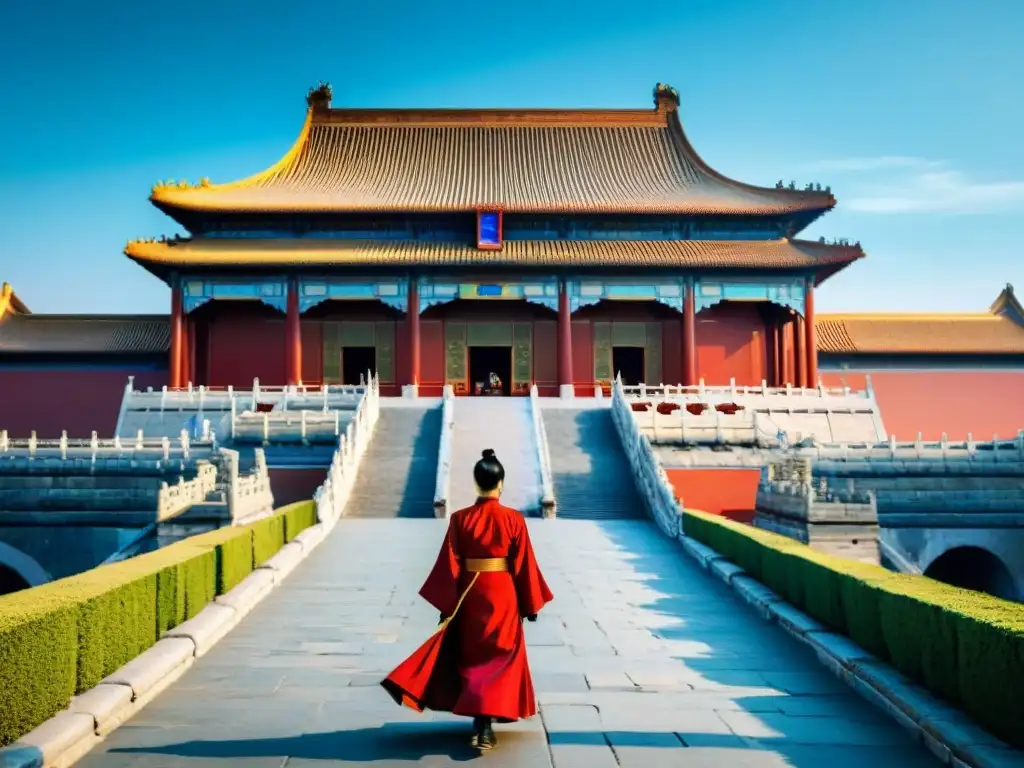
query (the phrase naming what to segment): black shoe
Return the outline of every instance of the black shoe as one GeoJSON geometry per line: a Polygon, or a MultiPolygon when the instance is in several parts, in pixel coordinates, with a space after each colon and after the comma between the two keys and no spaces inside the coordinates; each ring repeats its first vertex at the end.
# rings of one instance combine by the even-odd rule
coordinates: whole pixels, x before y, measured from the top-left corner
{"type": "Polygon", "coordinates": [[[489,718],[477,718],[474,722],[474,734],[471,741],[473,747],[482,751],[487,751],[496,746],[497,742],[496,736],[489,718]]]}

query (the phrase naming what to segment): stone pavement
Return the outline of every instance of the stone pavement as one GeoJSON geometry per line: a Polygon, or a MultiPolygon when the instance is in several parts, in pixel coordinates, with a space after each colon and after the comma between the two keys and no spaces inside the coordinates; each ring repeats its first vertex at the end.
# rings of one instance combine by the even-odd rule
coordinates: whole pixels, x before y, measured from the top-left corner
{"type": "Polygon", "coordinates": [[[184,677],[78,763],[85,768],[187,767],[238,764],[254,768],[341,765],[451,765],[478,758],[497,766],[578,766],[582,768],[684,766],[835,768],[936,765],[937,761],[899,727],[825,672],[808,650],[759,617],[646,521],[529,521],[539,558],[556,598],[536,624],[528,625],[531,663],[542,706],[542,717],[499,729],[499,749],[481,758],[466,749],[467,721],[444,715],[415,713],[397,707],[378,685],[379,679],[432,632],[437,616],[416,594],[436,553],[446,523],[434,520],[348,520],[344,520],[301,566],[184,677]]]}

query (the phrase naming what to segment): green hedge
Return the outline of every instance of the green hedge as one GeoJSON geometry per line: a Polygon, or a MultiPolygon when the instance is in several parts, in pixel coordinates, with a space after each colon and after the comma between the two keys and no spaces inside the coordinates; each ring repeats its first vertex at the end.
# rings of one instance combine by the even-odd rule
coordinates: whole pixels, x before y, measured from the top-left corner
{"type": "Polygon", "coordinates": [[[791,539],[708,513],[686,510],[683,515],[684,534],[712,548],[793,604],[836,632],[842,633],[916,682],[967,712],[980,724],[1015,747],[1024,747],[1024,698],[1016,681],[1024,681],[1024,605],[948,585],[923,576],[897,574],[881,567],[825,555],[791,539]]]}
{"type": "Polygon", "coordinates": [[[316,521],[313,501],[286,506],[270,517],[245,527],[220,529],[179,542],[160,550],[37,587],[0,597],[0,747],[8,744],[66,707],[72,695],[83,692],[153,645],[164,632],[195,616],[217,595],[227,592],[281,548],[290,531],[291,538],[316,521]]]}

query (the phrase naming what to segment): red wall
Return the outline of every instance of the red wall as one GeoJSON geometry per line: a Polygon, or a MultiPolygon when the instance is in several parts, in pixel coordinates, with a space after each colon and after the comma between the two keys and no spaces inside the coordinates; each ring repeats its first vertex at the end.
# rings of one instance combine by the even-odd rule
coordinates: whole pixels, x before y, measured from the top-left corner
{"type": "Polygon", "coordinates": [[[682,382],[682,331],[680,318],[662,321],[662,374],[663,382],[650,382],[654,384],[664,383],[669,384],[677,384],[682,382]]]}
{"type": "Polygon", "coordinates": [[[420,393],[425,396],[440,396],[443,387],[445,375],[445,361],[444,324],[442,320],[427,320],[421,319],[420,329],[421,339],[421,351],[420,370],[421,380],[420,393]]]}
{"type": "Polygon", "coordinates": [[[747,523],[752,521],[755,513],[757,488],[761,472],[756,469],[715,469],[666,468],[666,474],[676,494],[686,508],[699,510],[747,523]]]}
{"type": "MultiPolygon", "coordinates": [[[[964,440],[970,431],[975,440],[990,440],[994,434],[1007,438],[1016,436],[1019,430],[1024,429],[1024,372],[1000,371],[883,371],[869,373],[887,432],[900,440],[914,440],[920,431],[924,440],[935,441],[945,432],[950,440],[964,440]]],[[[865,372],[822,372],[821,377],[826,386],[848,386],[856,391],[866,389],[865,372]]]]}
{"type": "Polygon", "coordinates": [[[721,385],[729,383],[730,378],[734,378],[737,385],[758,386],[767,376],[767,359],[765,347],[765,324],[756,304],[732,304],[724,303],[698,313],[696,320],[696,338],[698,349],[698,377],[702,377],[707,385],[721,385]]]}
{"type": "Polygon", "coordinates": [[[66,430],[69,437],[88,438],[94,430],[101,437],[113,437],[128,376],[135,375],[135,389],[158,388],[167,384],[167,371],[120,369],[77,369],[64,367],[59,368],[28,370],[0,370],[0,429],[6,429],[10,437],[28,437],[34,429],[39,438],[59,438],[62,430],[66,430]]]}
{"type": "Polygon", "coordinates": [[[571,323],[573,379],[576,395],[593,395],[594,389],[593,330],[589,320],[575,320],[571,323]]]}
{"type": "Polygon", "coordinates": [[[315,491],[324,482],[326,475],[326,468],[270,468],[268,470],[275,507],[280,507],[294,502],[312,499],[315,491]]]}
{"type": "Polygon", "coordinates": [[[558,394],[557,329],[557,321],[536,320],[533,326],[533,377],[540,396],[553,396],[558,394]]]}

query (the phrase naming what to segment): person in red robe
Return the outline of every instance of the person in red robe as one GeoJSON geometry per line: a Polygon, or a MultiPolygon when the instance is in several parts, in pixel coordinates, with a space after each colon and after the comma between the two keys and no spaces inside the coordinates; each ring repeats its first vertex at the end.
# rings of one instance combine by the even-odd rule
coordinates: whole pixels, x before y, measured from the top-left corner
{"type": "Polygon", "coordinates": [[[506,471],[492,450],[485,450],[473,470],[479,497],[473,506],[454,512],[435,563],[419,594],[441,613],[441,624],[432,636],[381,683],[396,702],[420,712],[426,709],[473,717],[472,745],[486,751],[497,744],[492,724],[533,717],[538,709],[528,663],[522,620],[536,621],[539,611],[554,598],[536,562],[525,519],[521,513],[499,503],[506,471]]]}

